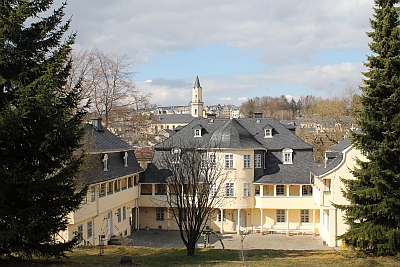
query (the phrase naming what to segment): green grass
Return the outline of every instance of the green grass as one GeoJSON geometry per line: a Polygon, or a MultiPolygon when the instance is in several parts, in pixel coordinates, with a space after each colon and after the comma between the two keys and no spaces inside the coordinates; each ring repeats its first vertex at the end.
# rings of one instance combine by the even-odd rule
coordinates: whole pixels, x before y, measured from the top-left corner
{"type": "MultiPolygon", "coordinates": [[[[15,267],[19,266],[52,267],[85,267],[89,266],[106,267],[120,266],[119,263],[121,256],[132,256],[133,266],[148,267],[160,266],[179,267],[194,267],[198,266],[205,267],[209,266],[218,267],[231,267],[242,266],[238,250],[228,250],[198,249],[195,256],[186,256],[186,249],[166,249],[135,247],[123,247],[107,246],[104,251],[104,255],[99,256],[99,248],[76,248],[73,253],[68,253],[68,259],[54,260],[34,260],[31,262],[0,259],[0,266],[10,266],[15,267]]],[[[326,251],[299,251],[277,250],[245,250],[246,258],[246,266],[256,267],[267,266],[296,266],[294,267],[311,266],[320,267],[327,266],[350,267],[365,266],[387,266],[391,267],[400,266],[400,257],[384,257],[374,258],[368,257],[352,252],[345,250],[336,251],[332,250],[326,251]]]]}

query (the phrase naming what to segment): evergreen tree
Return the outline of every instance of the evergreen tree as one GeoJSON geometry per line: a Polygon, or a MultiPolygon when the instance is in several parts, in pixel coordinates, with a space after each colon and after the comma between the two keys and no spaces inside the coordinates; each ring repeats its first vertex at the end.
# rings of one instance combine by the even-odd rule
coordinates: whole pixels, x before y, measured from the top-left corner
{"type": "Polygon", "coordinates": [[[362,134],[352,134],[352,143],[365,154],[368,160],[365,162],[357,161],[358,165],[353,171],[355,180],[343,180],[346,186],[344,193],[345,197],[351,202],[348,206],[337,206],[345,211],[346,222],[350,227],[349,231],[340,237],[346,245],[379,255],[385,255],[396,254],[400,252],[400,118],[400,51],[399,13],[398,0],[375,0],[374,17],[370,22],[373,31],[367,34],[372,40],[369,45],[372,53],[368,58],[366,65],[368,69],[365,76],[361,99],[362,107],[357,111],[356,115],[362,134]]]}
{"type": "Polygon", "coordinates": [[[78,109],[79,88],[66,89],[65,85],[71,66],[70,55],[75,36],[63,37],[69,27],[70,21],[63,22],[65,4],[51,12],[49,10],[54,2],[50,0],[5,0],[0,5],[0,37],[2,44],[0,50],[0,256],[24,256],[29,258],[33,256],[60,257],[75,244],[76,238],[70,242],[58,242],[56,238],[58,232],[65,229],[68,222],[67,215],[78,208],[86,191],[85,187],[79,186],[76,177],[82,158],[82,153],[77,153],[84,130],[81,125],[84,112],[78,109]],[[46,17],[40,17],[44,14],[50,14],[46,17]]]}

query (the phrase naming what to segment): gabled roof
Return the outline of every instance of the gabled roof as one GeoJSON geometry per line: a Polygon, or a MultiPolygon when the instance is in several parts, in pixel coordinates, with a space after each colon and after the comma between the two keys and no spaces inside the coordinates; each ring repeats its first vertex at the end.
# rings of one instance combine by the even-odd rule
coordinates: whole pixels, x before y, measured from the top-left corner
{"type": "Polygon", "coordinates": [[[226,119],[216,118],[214,122],[210,122],[205,118],[195,118],[186,126],[162,143],[155,146],[156,149],[169,148],[178,146],[185,147],[200,147],[209,148],[214,147],[221,148],[244,149],[281,149],[285,148],[300,149],[312,149],[312,146],[303,141],[295,134],[273,118],[245,119],[226,119]],[[194,138],[193,127],[200,124],[204,130],[201,138],[194,138]],[[263,128],[268,125],[274,129],[273,138],[264,138],[264,132],[263,128]]]}

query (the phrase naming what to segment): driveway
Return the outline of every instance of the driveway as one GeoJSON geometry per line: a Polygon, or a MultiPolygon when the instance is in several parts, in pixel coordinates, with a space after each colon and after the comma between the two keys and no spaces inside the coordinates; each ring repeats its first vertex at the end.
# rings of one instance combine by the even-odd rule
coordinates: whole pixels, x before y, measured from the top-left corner
{"type": "MultiPolygon", "coordinates": [[[[322,238],[309,235],[295,235],[289,236],[277,234],[273,234],[263,235],[255,233],[248,234],[250,235],[245,236],[243,244],[245,249],[265,249],[288,250],[326,250],[333,249],[323,244],[322,238]]],[[[127,246],[139,246],[165,248],[183,248],[185,247],[180,237],[179,231],[153,230],[142,230],[138,231],[135,231],[129,238],[133,240],[127,246]]],[[[240,249],[241,243],[241,237],[235,234],[224,234],[221,239],[226,249],[240,249]]],[[[210,238],[210,244],[214,244],[216,249],[221,249],[222,245],[217,238],[211,235],[210,238]]],[[[203,244],[204,240],[203,237],[200,237],[198,244],[203,244]]]]}

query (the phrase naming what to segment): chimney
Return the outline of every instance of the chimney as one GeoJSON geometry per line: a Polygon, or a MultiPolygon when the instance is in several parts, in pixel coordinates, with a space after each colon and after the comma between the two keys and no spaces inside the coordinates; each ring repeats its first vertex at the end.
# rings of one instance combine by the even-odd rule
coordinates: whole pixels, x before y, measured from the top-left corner
{"type": "Polygon", "coordinates": [[[262,118],[263,113],[261,112],[254,112],[254,118],[258,119],[262,118]]]}
{"type": "Polygon", "coordinates": [[[216,119],[216,115],[213,113],[208,113],[207,116],[209,124],[210,123],[214,123],[215,117],[216,119]]]}
{"type": "Polygon", "coordinates": [[[103,127],[102,126],[102,122],[101,124],[102,119],[100,118],[92,118],[91,121],[92,124],[94,129],[97,131],[104,131],[103,127]]]}

